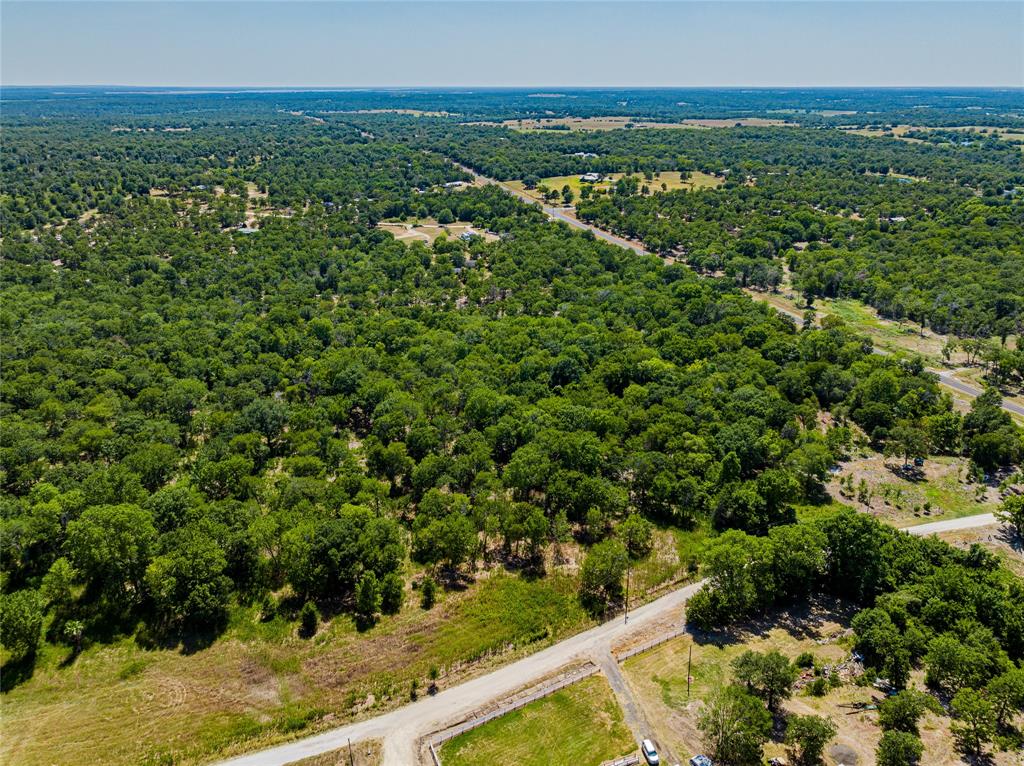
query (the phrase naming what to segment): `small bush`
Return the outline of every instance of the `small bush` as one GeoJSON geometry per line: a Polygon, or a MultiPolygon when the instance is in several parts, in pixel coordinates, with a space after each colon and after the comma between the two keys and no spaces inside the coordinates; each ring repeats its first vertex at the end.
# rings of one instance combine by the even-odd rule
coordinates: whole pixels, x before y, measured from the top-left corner
{"type": "Polygon", "coordinates": [[[801,668],[810,668],[814,666],[815,659],[813,653],[805,651],[796,658],[794,662],[795,665],[801,668]]]}
{"type": "Polygon", "coordinates": [[[436,601],[436,594],[437,586],[435,581],[430,577],[426,577],[423,581],[421,591],[421,607],[428,610],[432,608],[436,601]]]}
{"type": "Polygon", "coordinates": [[[274,618],[276,614],[276,605],[273,596],[268,593],[262,597],[259,607],[259,614],[261,622],[268,622],[274,618]]]}
{"type": "Polygon", "coordinates": [[[300,622],[299,635],[304,638],[309,638],[315,635],[319,621],[319,615],[315,605],[311,601],[307,601],[303,606],[300,613],[300,622]]]}
{"type": "Polygon", "coordinates": [[[808,691],[812,696],[821,697],[826,695],[830,688],[829,683],[824,677],[817,677],[808,687],[808,691]]]}

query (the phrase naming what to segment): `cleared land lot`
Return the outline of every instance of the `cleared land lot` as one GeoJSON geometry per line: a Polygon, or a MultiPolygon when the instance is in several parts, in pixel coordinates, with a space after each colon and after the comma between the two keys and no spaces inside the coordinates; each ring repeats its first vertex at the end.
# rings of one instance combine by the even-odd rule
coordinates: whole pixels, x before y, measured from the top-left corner
{"type": "Polygon", "coordinates": [[[983,527],[939,533],[938,537],[948,543],[964,550],[976,543],[997,556],[1006,567],[1020,577],[1024,577],[1024,539],[1014,534],[1009,526],[998,524],[983,527]]]}
{"type": "MultiPolygon", "coordinates": [[[[526,119],[510,119],[498,124],[523,132],[568,130],[573,131],[602,131],[631,128],[636,129],[710,128],[753,127],[783,126],[793,124],[781,119],[763,118],[710,119],[686,119],[675,122],[658,122],[621,116],[596,116],[583,118],[579,117],[553,117],[526,119]]],[[[491,125],[495,123],[476,122],[468,124],[491,125]]]]}
{"type": "MultiPolygon", "coordinates": [[[[641,186],[648,186],[650,195],[657,192],[685,189],[691,190],[707,188],[717,188],[725,182],[723,178],[698,171],[691,172],[685,180],[680,172],[666,171],[652,175],[652,179],[647,181],[642,174],[634,174],[641,186]]],[[[581,189],[585,184],[580,181],[580,174],[542,178],[538,185],[559,191],[567,184],[573,192],[575,199],[579,199],[581,189]]],[[[619,179],[629,174],[621,173],[610,173],[601,181],[590,185],[596,190],[609,191],[619,179]]],[[[539,201],[543,201],[543,195],[536,189],[526,189],[522,181],[511,181],[504,184],[513,190],[522,192],[539,201]]]]}
{"type": "Polygon", "coordinates": [[[394,221],[377,223],[377,227],[392,234],[399,241],[407,242],[420,241],[431,244],[442,234],[451,239],[457,238],[468,232],[482,237],[488,241],[494,241],[498,239],[497,235],[473,227],[471,223],[465,222],[455,222],[451,224],[442,225],[431,219],[424,219],[410,222],[400,222],[394,221]]]}
{"type": "MultiPolygon", "coordinates": [[[[732,679],[731,661],[748,648],[758,651],[778,650],[792,660],[805,651],[811,652],[819,665],[833,666],[848,660],[850,649],[849,622],[856,610],[836,602],[823,602],[810,608],[776,614],[768,620],[709,637],[682,636],[623,663],[623,670],[647,716],[655,727],[657,738],[683,759],[704,751],[703,737],[696,726],[703,698],[732,679]],[[690,698],[687,702],[687,660],[692,646],[692,681],[690,698]]],[[[792,698],[782,706],[787,713],[829,716],[838,726],[838,734],[826,752],[826,765],[866,766],[875,762],[874,752],[881,734],[875,712],[864,707],[882,701],[882,691],[848,682],[820,697],[811,696],[803,689],[812,673],[807,670],[792,698]]],[[[949,731],[949,719],[928,714],[922,721],[921,736],[926,749],[921,763],[937,766],[963,764],[949,731]]],[[[989,761],[990,766],[1009,766],[1020,763],[1015,753],[998,752],[989,761]]],[[[765,758],[786,755],[783,744],[771,740],[765,747],[765,758]]],[[[913,683],[923,689],[920,671],[913,677],[913,683]]]]}
{"type": "Polygon", "coordinates": [[[854,458],[840,464],[841,471],[832,477],[828,488],[833,497],[896,526],[907,526],[941,520],[994,512],[1000,502],[997,486],[969,482],[969,461],[965,458],[942,456],[930,457],[920,469],[902,470],[902,461],[897,458],[888,459],[873,453],[866,456],[854,458]],[[840,483],[848,476],[853,485],[853,491],[840,483]],[[862,485],[867,494],[861,492],[862,485]]]}
{"type": "Polygon", "coordinates": [[[484,766],[506,764],[521,766],[546,766],[550,764],[567,764],[594,765],[630,753],[636,749],[636,744],[623,721],[623,715],[605,679],[600,676],[593,676],[457,737],[445,744],[440,752],[444,766],[484,766]]]}
{"type": "Polygon", "coordinates": [[[132,639],[86,649],[70,668],[62,668],[68,649],[46,645],[32,678],[1,696],[0,705],[5,735],[0,741],[0,763],[36,766],[71,763],[138,764],[173,757],[175,765],[207,762],[213,754],[228,755],[238,751],[238,742],[248,749],[376,713],[408,702],[410,683],[415,677],[426,690],[430,667],[440,668],[442,688],[592,624],[579,605],[574,579],[558,574],[531,581],[496,570],[462,592],[449,593],[430,612],[421,609],[413,593],[401,614],[385,619],[371,631],[360,633],[349,616],[336,617],[309,640],[296,637],[296,624],[279,617],[262,624],[252,608],[237,610],[225,635],[208,648],[192,647],[188,653],[173,649],[143,649],[132,639]],[[484,657],[477,663],[464,662],[472,656],[484,657]],[[550,638],[530,644],[547,631],[550,638]]]}

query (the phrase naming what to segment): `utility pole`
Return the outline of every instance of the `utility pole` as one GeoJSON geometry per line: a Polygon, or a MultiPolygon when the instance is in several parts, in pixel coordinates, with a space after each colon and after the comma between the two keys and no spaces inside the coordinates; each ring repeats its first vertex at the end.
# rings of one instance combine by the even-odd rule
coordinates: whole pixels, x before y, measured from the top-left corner
{"type": "Polygon", "coordinates": [[[354,766],[354,762],[351,743],[351,739],[348,737],[348,748],[349,754],[350,766],[354,766]]]}
{"type": "Polygon", "coordinates": [[[692,675],[691,676],[692,658],[692,642],[689,647],[688,658],[687,681],[687,702],[689,702],[690,698],[691,681],[692,675]]]}
{"type": "Polygon", "coordinates": [[[630,568],[629,561],[627,558],[626,588],[625,599],[625,611],[624,624],[628,624],[629,589],[630,573],[630,568]]]}

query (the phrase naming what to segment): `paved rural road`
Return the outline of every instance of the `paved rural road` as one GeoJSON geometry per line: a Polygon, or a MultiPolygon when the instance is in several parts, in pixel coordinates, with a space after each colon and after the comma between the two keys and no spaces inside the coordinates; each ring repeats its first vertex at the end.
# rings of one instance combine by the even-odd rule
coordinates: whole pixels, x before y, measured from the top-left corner
{"type": "MultiPolygon", "coordinates": [[[[619,618],[568,638],[546,649],[454,687],[382,715],[268,749],[247,754],[222,762],[219,766],[278,766],[344,747],[350,740],[383,739],[384,766],[408,766],[417,762],[416,745],[422,737],[465,719],[478,709],[552,673],[570,662],[589,659],[602,666],[607,664],[611,647],[624,638],[670,616],[675,609],[681,622],[685,602],[704,585],[702,581],[671,592],[633,611],[627,625],[619,618]]],[[[982,514],[905,528],[907,533],[917,536],[989,525],[997,522],[993,514],[982,514]]]]}
{"type": "Polygon", "coordinates": [[[904,528],[904,531],[916,536],[921,536],[956,530],[986,526],[998,523],[998,519],[991,513],[987,513],[947,520],[933,522],[904,528]]]}
{"type": "MultiPolygon", "coordinates": [[[[641,244],[618,236],[578,219],[569,213],[571,208],[542,206],[543,212],[553,220],[564,222],[572,227],[589,231],[602,240],[631,250],[639,254],[649,254],[641,244]]],[[[938,376],[940,384],[945,386],[967,397],[974,398],[982,394],[982,389],[962,382],[947,371],[929,368],[928,371],[938,376]]],[[[494,184],[530,204],[537,204],[537,200],[523,192],[512,188],[504,183],[479,174],[471,168],[449,159],[460,169],[470,174],[480,183],[494,184]]],[[[1024,406],[1011,401],[1002,401],[1002,409],[1024,418],[1024,406]]],[[[799,323],[803,321],[803,313],[773,305],[777,310],[793,318],[799,323]]],[[[885,350],[874,348],[875,353],[888,354],[885,350]]]]}

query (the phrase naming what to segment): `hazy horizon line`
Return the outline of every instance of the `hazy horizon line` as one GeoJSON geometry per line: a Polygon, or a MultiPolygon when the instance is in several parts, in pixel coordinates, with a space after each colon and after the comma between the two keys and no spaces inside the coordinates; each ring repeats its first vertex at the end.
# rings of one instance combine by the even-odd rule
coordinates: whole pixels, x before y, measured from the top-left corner
{"type": "Polygon", "coordinates": [[[782,84],[774,85],[647,85],[625,84],[590,85],[552,84],[500,85],[474,84],[424,85],[381,85],[375,86],[353,85],[267,85],[257,84],[241,85],[227,84],[214,86],[185,84],[179,85],[165,84],[131,85],[112,83],[0,83],[0,88],[63,88],[96,89],[107,88],[126,91],[146,91],[157,89],[171,92],[184,90],[202,92],[353,92],[412,91],[528,91],[542,88],[571,91],[597,91],[613,89],[652,90],[737,90],[741,91],[788,90],[861,90],[924,90],[933,89],[956,90],[1024,90],[1023,84],[956,85],[933,84],[843,85],[818,84],[810,85],[782,84]]]}

